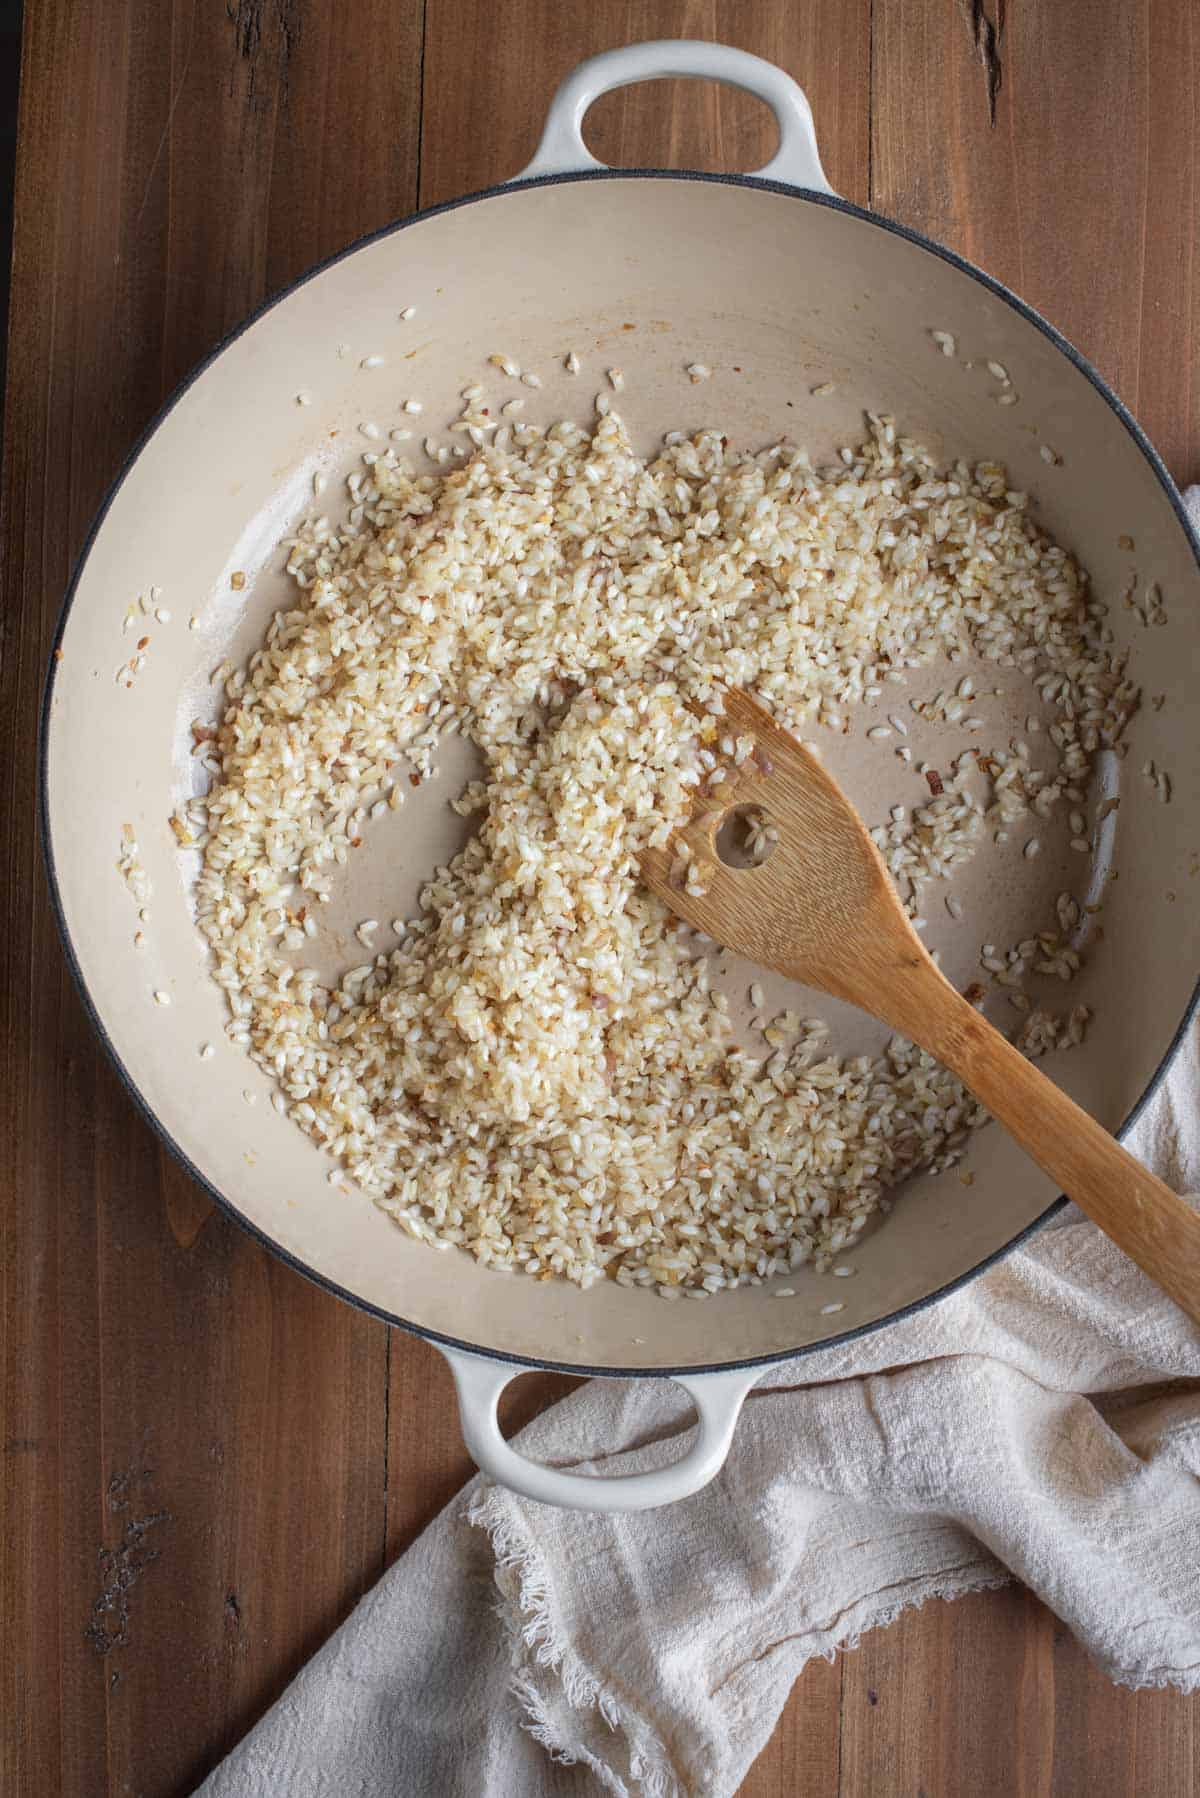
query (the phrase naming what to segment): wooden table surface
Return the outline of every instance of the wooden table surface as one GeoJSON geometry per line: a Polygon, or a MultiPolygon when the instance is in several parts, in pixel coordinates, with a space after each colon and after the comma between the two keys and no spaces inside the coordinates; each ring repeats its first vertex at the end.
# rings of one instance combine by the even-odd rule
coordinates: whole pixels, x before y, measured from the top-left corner
{"type": "MultiPolygon", "coordinates": [[[[806,86],[835,190],[946,240],[1011,285],[1083,348],[1147,427],[1177,478],[1199,475],[1200,215],[1200,14],[1193,0],[1008,0],[936,0],[246,0],[26,0],[3,507],[0,1095],[4,1212],[0,1789],[6,1794],[183,1794],[230,1748],[339,1620],[468,1476],[447,1373],[437,1353],[325,1296],[216,1214],[139,1119],[97,1046],[66,972],[46,898],[35,825],[35,715],[49,631],[90,520],[128,449],[163,398],[224,333],[307,266],[394,217],[505,178],[529,158],[552,87],[582,55],[631,40],[674,35],[720,38],[777,60],[806,86]]],[[[1017,1588],[912,1613],[833,1663],[810,1666],[744,1789],[747,1798],[844,1794],[1188,1794],[1200,1778],[1200,1707],[1173,1694],[1114,1690],[1043,1606],[1017,1588]]],[[[606,160],[739,170],[765,161],[773,132],[756,101],[705,85],[675,83],[608,97],[588,121],[592,146],[606,160]]],[[[513,1395],[512,1413],[528,1415],[562,1384],[530,1375],[513,1395]]]]}

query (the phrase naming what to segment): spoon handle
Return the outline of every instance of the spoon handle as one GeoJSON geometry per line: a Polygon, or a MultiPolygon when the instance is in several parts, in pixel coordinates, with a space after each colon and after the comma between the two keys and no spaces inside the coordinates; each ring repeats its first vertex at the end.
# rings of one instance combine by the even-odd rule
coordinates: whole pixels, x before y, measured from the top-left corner
{"type": "Polygon", "coordinates": [[[1200,1324],[1200,1215],[1129,1153],[973,1008],[931,965],[925,977],[910,984],[902,1007],[891,1007],[891,1020],[959,1077],[1032,1158],[1189,1317],[1200,1324]]]}

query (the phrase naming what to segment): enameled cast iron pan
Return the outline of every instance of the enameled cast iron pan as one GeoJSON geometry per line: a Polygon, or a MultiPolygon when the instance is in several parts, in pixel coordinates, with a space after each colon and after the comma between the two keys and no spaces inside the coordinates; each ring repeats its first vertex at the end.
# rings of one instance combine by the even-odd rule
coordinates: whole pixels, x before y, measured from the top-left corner
{"type": "MultiPolygon", "coordinates": [[[[616,341],[627,382],[619,404],[643,450],[668,429],[715,425],[754,448],[789,433],[819,456],[861,438],[863,409],[893,413],[904,429],[950,457],[1003,459],[1051,533],[1083,561],[1099,591],[1117,602],[1132,571],[1163,589],[1167,625],[1148,630],[1116,602],[1109,617],[1146,693],[1166,698],[1134,719],[1129,758],[1106,757],[1101,775],[1124,800],[1100,858],[1119,872],[1106,897],[1103,934],[1070,996],[1095,1008],[1086,1044],[1049,1064],[1051,1073],[1110,1129],[1129,1124],[1154,1088],[1189,1016],[1199,958],[1200,742],[1189,705],[1200,662],[1199,555],[1170,479],[1131,417],[1081,356],[1009,292],[953,254],[832,195],[821,170],[807,101],[787,75],[759,60],[708,42],[636,45],[584,63],[557,93],[536,159],[516,182],[398,222],[315,271],[254,317],[175,395],[124,470],[92,531],[62,614],[45,700],[43,806],[52,886],[68,954],[99,1033],[151,1123],[219,1203],[277,1253],[339,1295],[438,1344],[455,1368],[470,1451],[499,1479],[540,1499],[608,1510],[661,1503],[696,1489],[720,1467],[745,1393],[765,1364],[880,1325],[977,1273],[1053,1210],[1059,1195],[997,1128],[979,1133],[968,1156],[969,1185],[954,1174],[916,1180],[854,1254],[858,1277],[837,1283],[842,1312],[823,1316],[830,1283],[807,1269],[790,1276],[791,1299],[757,1287],[675,1306],[607,1281],[590,1290],[500,1274],[411,1240],[369,1202],[330,1191],[327,1158],[269,1103],[266,1078],[224,1039],[224,1001],[208,975],[188,896],[193,868],[166,821],[195,778],[189,723],[218,709],[213,668],[248,654],[286,593],[279,542],[310,507],[314,472],[343,477],[364,447],[356,426],[419,395],[430,429],[455,415],[459,390],[500,350],[547,377],[526,417],[586,417],[616,341]],[[695,1399],[701,1426],[685,1459],[661,1472],[607,1481],[536,1467],[506,1447],[494,1421],[499,1390],[526,1365],[619,1376],[676,1376],[695,1399]],[[781,128],[779,154],[754,177],[604,169],[586,152],[579,127],[589,104],[607,88],[665,75],[705,76],[741,85],[770,104],[781,128]],[[135,948],[136,906],[114,865],[129,822],[154,891],[145,947],[135,948]],[[126,609],[154,586],[168,621],[146,617],[147,657],[131,691],[113,679],[132,647],[126,609]],[[1160,805],[1138,771],[1147,759],[1171,771],[1173,801],[1160,805]],[[1008,369],[1020,403],[993,404],[986,361],[1008,369]],[[585,359],[584,379],[561,372],[569,348],[585,359]],[[952,333],[959,353],[940,355],[930,331],[952,333]],[[698,386],[683,371],[699,359],[714,373],[698,386]]],[[[425,809],[412,802],[373,829],[319,947],[333,966],[361,958],[348,934],[356,917],[410,912],[421,880],[456,845],[445,801],[450,760],[425,809]]],[[[1013,941],[1032,912],[1048,913],[1068,871],[1065,846],[1032,862],[978,858],[965,927],[929,920],[951,975],[970,980],[981,940],[1013,941]]],[[[849,752],[833,765],[869,818],[897,796],[849,752]]],[[[866,1021],[836,1016],[843,1043],[877,1041],[866,1021]]],[[[726,977],[737,1011],[748,970],[731,964],[726,977]]],[[[1009,727],[1019,731],[1029,696],[1013,691],[1009,727]]]]}

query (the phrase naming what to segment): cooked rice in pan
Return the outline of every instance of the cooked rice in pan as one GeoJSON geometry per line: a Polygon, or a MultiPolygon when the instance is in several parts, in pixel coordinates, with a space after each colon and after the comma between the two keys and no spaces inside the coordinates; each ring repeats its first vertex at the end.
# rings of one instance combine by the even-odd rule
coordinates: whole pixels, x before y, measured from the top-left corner
{"type": "MultiPolygon", "coordinates": [[[[641,461],[612,413],[591,429],[522,427],[451,472],[417,475],[390,450],[352,479],[348,522],[309,521],[291,551],[295,607],[277,615],[246,673],[233,676],[215,751],[222,773],[188,815],[205,826],[197,912],[232,1013],[229,1034],[274,1076],[292,1119],[413,1236],[467,1249],[488,1265],[588,1283],[603,1275],[677,1296],[751,1282],[844,1252],[905,1175],[950,1164],[984,1114],[957,1081],[919,1050],[895,1040],[880,1058],[839,1059],[824,1049],[822,1028],[789,1015],[772,1021],[765,1059],[733,1044],[725,1005],[692,938],[638,882],[638,850],[666,839],[723,753],[721,685],[744,685],[801,734],[841,723],[907,669],[968,651],[1024,671],[1057,716],[1038,769],[1027,747],[965,762],[926,803],[876,833],[904,893],[943,876],[991,830],[1082,800],[1097,749],[1115,739],[1137,699],[1077,564],[1039,531],[998,465],[940,467],[884,419],[828,469],[788,446],[747,455],[709,431],[641,461]],[[331,989],[303,962],[318,915],[376,815],[433,772],[438,740],[459,729],[483,752],[487,776],[454,802],[479,818],[475,836],[429,883],[395,947],[367,956],[331,989]]],[[[1083,1031],[1080,1011],[1060,1025],[1038,1012],[1024,1026],[1031,1053],[1083,1031]]]]}

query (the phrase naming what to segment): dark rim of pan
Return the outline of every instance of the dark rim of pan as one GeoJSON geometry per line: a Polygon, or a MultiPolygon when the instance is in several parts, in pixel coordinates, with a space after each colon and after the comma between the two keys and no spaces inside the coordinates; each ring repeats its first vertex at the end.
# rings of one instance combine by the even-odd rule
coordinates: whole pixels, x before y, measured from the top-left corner
{"type": "MultiPolygon", "coordinates": [[[[227,1215],[294,1270],[362,1311],[434,1343],[522,1368],[627,1378],[658,1378],[769,1366],[852,1341],[917,1313],[964,1286],[1026,1241],[1069,1202],[1062,1195],[1006,1244],[937,1290],[874,1321],[815,1343],[746,1358],[667,1367],[597,1365],[508,1352],[441,1333],[364,1300],[292,1254],[242,1213],[199,1169],[165,1128],[126,1069],[93,1002],[70,935],[58,883],[47,798],[49,722],[58,662],[56,657],[91,548],[126,477],[167,416],[223,351],[295,291],[364,247],[449,211],[534,188],[593,181],[658,180],[710,183],[771,192],[795,202],[842,212],[913,244],[962,272],[1010,307],[1052,343],[1093,385],[1149,463],[1188,541],[1200,572],[1200,543],[1167,469],[1133,416],[1085,357],[1051,324],[1004,285],[956,253],[919,232],[840,198],[751,176],[647,168],[591,170],[495,186],[412,214],[366,235],[316,265],[266,301],[213,349],[164,403],[127,456],[96,515],[80,553],[56,624],[43,695],[39,731],[39,808],[42,840],[52,905],[70,969],[91,1023],[128,1093],[162,1142],[227,1215]]],[[[1116,1135],[1124,1138],[1155,1094],[1200,1005],[1199,975],[1165,1055],[1116,1135]]]]}

